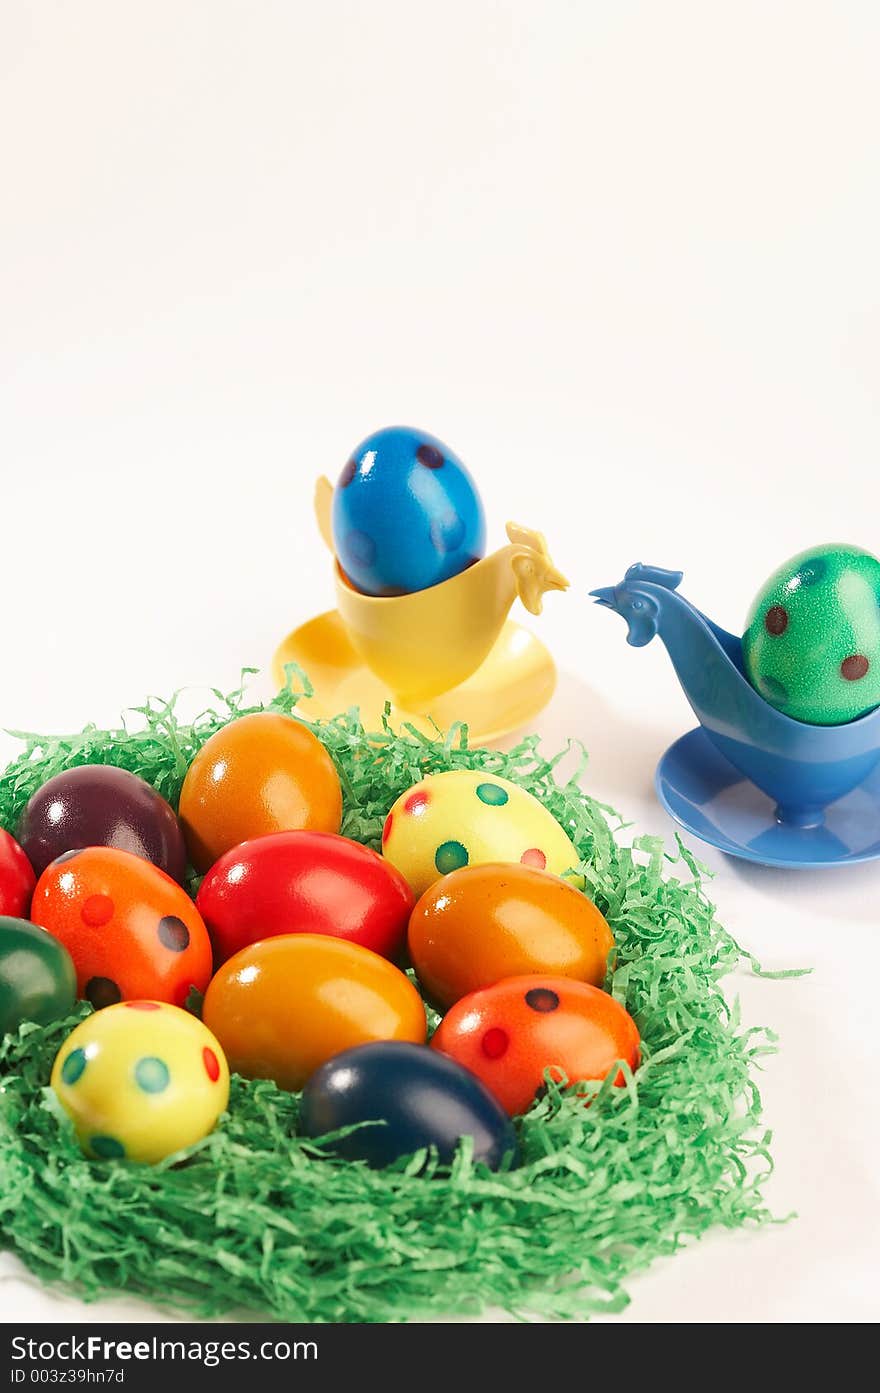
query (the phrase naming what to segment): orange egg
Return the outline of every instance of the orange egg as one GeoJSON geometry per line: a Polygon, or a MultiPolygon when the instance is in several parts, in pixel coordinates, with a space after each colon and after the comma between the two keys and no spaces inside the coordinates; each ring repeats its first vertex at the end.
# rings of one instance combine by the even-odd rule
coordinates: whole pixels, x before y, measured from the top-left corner
{"type": "Polygon", "coordinates": [[[305,829],[338,833],[342,814],[342,797],[339,777],[327,750],[304,724],[284,714],[266,712],[243,716],[221,729],[206,742],[189,767],[181,792],[179,812],[191,860],[198,871],[206,872],[222,854],[248,839],[281,831],[305,829]]]}
{"type": "Polygon", "coordinates": [[[183,1007],[192,987],[204,992],[211,975],[212,955],[207,929],[192,900],[172,878],[137,854],[103,846],[65,853],[46,868],[35,887],[31,912],[32,921],[46,929],[68,949],[76,970],[78,993],[98,1009],[124,1000],[152,999],[183,1007]]]}
{"type": "Polygon", "coordinates": [[[357,1045],[384,1040],[400,1040],[425,1044],[426,1020],[422,999],[406,975],[373,951],[340,939],[310,934],[290,934],[260,941],[238,952],[223,965],[211,981],[203,1003],[203,1021],[221,1043],[231,1070],[249,1078],[272,1078],[282,1088],[298,1090],[321,1064],[341,1051],[357,1045]]]}
{"type": "Polygon", "coordinates": [[[449,1006],[468,993],[492,985],[503,978],[528,973],[551,973],[599,985],[604,981],[608,956],[615,943],[605,917],[582,892],[555,875],[525,865],[486,863],[461,868],[436,881],[417,902],[409,922],[408,940],[411,960],[428,995],[441,1006],[449,1006]]]}

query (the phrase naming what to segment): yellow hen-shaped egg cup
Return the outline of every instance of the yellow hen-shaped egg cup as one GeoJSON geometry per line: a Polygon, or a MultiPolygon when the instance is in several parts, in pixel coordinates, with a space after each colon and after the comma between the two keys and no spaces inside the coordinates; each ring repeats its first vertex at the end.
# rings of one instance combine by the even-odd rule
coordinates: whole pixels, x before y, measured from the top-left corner
{"type": "MultiPolygon", "coordinates": [[[[550,653],[538,639],[506,616],[517,597],[531,614],[541,614],[544,592],[568,589],[568,580],[554,567],[542,534],[508,522],[508,544],[440,585],[400,596],[374,598],[353,589],[335,562],[337,610],[324,613],[291,632],[276,652],[272,671],[280,686],[285,682],[285,664],[295,662],[308,674],[316,692],[299,706],[304,716],[331,716],[357,705],[366,728],[380,728],[386,701],[392,702],[391,721],[396,728],[408,723],[428,733],[447,729],[455,721],[467,722],[472,742],[486,743],[522,726],[544,707],[556,687],[556,668],[550,653]]],[[[333,487],[324,477],[316,488],[315,509],[321,535],[333,552],[330,515],[333,487]]]]}

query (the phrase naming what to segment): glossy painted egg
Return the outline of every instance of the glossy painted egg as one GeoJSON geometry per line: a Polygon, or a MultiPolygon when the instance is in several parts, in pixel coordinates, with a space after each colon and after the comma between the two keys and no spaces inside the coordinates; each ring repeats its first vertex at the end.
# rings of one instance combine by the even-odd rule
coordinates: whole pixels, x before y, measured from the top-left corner
{"type": "Polygon", "coordinates": [[[831,725],[852,721],[880,704],[880,561],[866,551],[847,545],[824,545],[805,551],[780,567],[762,588],[750,611],[743,639],[744,664],[751,683],[772,706],[795,719],[812,724],[831,725]]]}
{"type": "Polygon", "coordinates": [[[186,848],[178,821],[169,803],[145,781],[127,770],[104,765],[84,765],[59,773],[42,785],[29,799],[18,825],[18,837],[38,877],[53,860],[67,851],[92,846],[111,846],[145,858],[180,883],[186,874],[186,848]]]}
{"type": "Polygon", "coordinates": [[[574,845],[547,809],[532,795],[506,779],[478,771],[462,770],[429,776],[403,794],[388,813],[383,832],[383,855],[404,874],[417,897],[441,876],[462,867],[486,862],[513,862],[561,875],[580,860],[574,845]]]}
{"type": "Polygon", "coordinates": [[[395,1039],[424,1044],[427,1020],[420,996],[405,974],[371,950],[339,939],[308,934],[271,937],[242,950],[224,964],[211,981],[203,1005],[203,1019],[222,1044],[232,1070],[248,1078],[272,1078],[283,1089],[298,1090],[320,1065],[342,1050],[373,1041],[395,1039]]]}
{"type": "Polygon", "coordinates": [[[438,584],[459,573],[484,555],[485,525],[482,505],[472,478],[460,460],[442,442],[422,431],[401,426],[380,430],[362,441],[343,468],[333,495],[332,526],[335,551],[342,570],[355,588],[371,596],[389,596],[418,591],[438,584]]]}
{"type": "Polygon", "coordinates": [[[75,1004],[76,994],[76,976],[73,963],[67,950],[45,930],[21,919],[3,916],[0,920],[0,1036],[16,1030],[25,1021],[48,1024],[69,1014],[75,1004]]]}
{"type": "MultiPolygon", "coordinates": [[[[528,975],[511,978],[462,998],[447,1012],[430,1044],[476,1074],[512,1116],[525,1112],[544,1085],[544,1071],[549,1068],[554,1079],[567,1078],[570,1083],[604,1079],[619,1058],[635,1068],[639,1059],[639,1035],[632,1017],[609,995],[595,986],[558,976],[528,975]]],[[[614,1082],[623,1083],[620,1072],[614,1082]]]]}
{"type": "Polygon", "coordinates": [[[152,1164],[201,1140],[211,1132],[229,1102],[229,1071],[222,1049],[211,1032],[194,1016],[167,1003],[139,999],[112,1006],[89,1017],[70,1034],[56,1057],[51,1079],[53,1089],[71,1119],[85,1154],[101,1159],[121,1159],[152,1164]]]}
{"type": "Polygon", "coordinates": [[[601,986],[614,940],[605,917],[579,889],[555,875],[518,864],[488,863],[465,867],[437,880],[418,901],[409,920],[408,941],[410,957],[423,987],[431,999],[444,1008],[471,992],[494,984],[503,978],[528,973],[557,974],[601,986]]]}
{"type": "Polygon", "coordinates": [[[392,959],[401,954],[413,898],[406,880],[396,869],[371,849],[341,836],[319,832],[292,831],[272,834],[245,842],[219,859],[202,882],[196,902],[211,936],[216,967],[243,948],[261,939],[289,933],[325,934],[352,942],[392,959]]]}
{"type": "Polygon", "coordinates": [[[24,851],[15,839],[6,830],[0,829],[0,915],[16,918],[27,917],[36,880],[33,869],[24,851]]]}
{"type": "Polygon", "coordinates": [[[507,1155],[515,1165],[518,1155],[517,1137],[508,1117],[490,1092],[474,1075],[441,1053],[397,1040],[357,1046],[334,1057],[312,1074],[303,1091],[300,1118],[301,1132],[312,1138],[359,1123],[379,1123],[362,1127],[328,1145],[333,1154],[349,1161],[364,1160],[372,1167],[382,1167],[424,1148],[435,1147],[440,1161],[450,1163],[463,1136],[472,1138],[474,1160],[496,1170],[507,1155]]]}
{"type": "Polygon", "coordinates": [[[99,1009],[123,1000],[149,998],[183,1006],[192,987],[203,992],[210,978],[212,962],[210,944],[206,928],[192,900],[170,877],[137,855],[111,848],[95,847],[65,854],[46,869],[35,887],[31,917],[65,945],[75,964],[79,994],[99,1009]]]}
{"type": "Polygon", "coordinates": [[[207,871],[223,854],[248,839],[281,831],[303,829],[338,833],[342,814],[341,784],[332,759],[317,738],[303,723],[283,714],[263,712],[238,718],[210,737],[190,765],[181,790],[179,813],[192,863],[201,872],[207,871]]]}

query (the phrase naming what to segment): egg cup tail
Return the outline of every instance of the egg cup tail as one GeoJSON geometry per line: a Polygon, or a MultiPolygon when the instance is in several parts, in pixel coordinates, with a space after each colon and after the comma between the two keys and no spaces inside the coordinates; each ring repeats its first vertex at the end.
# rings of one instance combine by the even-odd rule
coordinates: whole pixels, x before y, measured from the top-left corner
{"type": "Polygon", "coordinates": [[[316,483],[314,497],[314,510],[319,532],[330,552],[334,554],[334,544],[332,530],[332,504],[334,489],[329,479],[325,476],[321,476],[316,483]]]}

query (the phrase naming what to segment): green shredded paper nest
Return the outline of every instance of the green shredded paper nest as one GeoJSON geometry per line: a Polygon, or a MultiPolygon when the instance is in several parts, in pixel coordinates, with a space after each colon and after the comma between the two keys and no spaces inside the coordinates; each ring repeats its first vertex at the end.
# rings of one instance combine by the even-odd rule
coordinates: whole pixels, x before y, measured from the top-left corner
{"type": "MultiPolygon", "coordinates": [[[[312,725],[336,762],[344,792],[343,833],[378,849],[385,815],[396,797],[425,774],[474,767],[515,780],[544,803],[580,849],[587,892],[612,924],[618,961],[607,987],[634,1017],[642,1035],[642,1064],[623,1088],[597,1084],[590,1107],[553,1086],[518,1124],[523,1156],[521,1168],[496,1175],[473,1165],[466,1141],[445,1170],[419,1156],[382,1171],[323,1157],[317,1144],[297,1137],[298,1098],[268,1082],[233,1078],[228,1115],[205,1141],[157,1167],[90,1161],[83,1156],[48,1087],[52,1061],[67,1033],[91,1009],[49,1027],[26,1025],[0,1042],[0,1214],[4,1245],[45,1281],[63,1283],[84,1300],[123,1290],[197,1317],[249,1314],[289,1321],[385,1321],[476,1313],[486,1307],[559,1319],[624,1308],[627,1277],[709,1229],[767,1222],[762,1186],[772,1167],[754,1073],[774,1038],[765,1030],[745,1029],[721,990],[721,979],[749,957],[717,921],[694,860],[681,844],[672,856],[654,836],[619,845],[617,818],[570,781],[561,786],[534,736],[507,752],[468,747],[463,727],[433,741],[414,731],[366,733],[354,712],[312,725]]],[[[174,700],[138,708],[138,728],[54,738],[23,735],[24,750],[0,778],[0,824],[11,830],[31,793],[56,772],[85,763],[117,764],[146,778],[175,806],[187,766],[204,741],[231,719],[255,709],[239,690],[189,725],[177,720],[174,700]]],[[[290,686],[265,709],[292,713],[298,696],[290,686]]]]}

